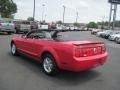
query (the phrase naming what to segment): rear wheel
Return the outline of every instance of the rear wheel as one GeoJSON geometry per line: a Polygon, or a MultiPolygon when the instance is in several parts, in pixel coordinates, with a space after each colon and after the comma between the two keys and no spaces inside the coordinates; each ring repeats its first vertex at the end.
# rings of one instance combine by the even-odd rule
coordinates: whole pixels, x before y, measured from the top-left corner
{"type": "Polygon", "coordinates": [[[116,40],[116,43],[120,44],[120,39],[118,37],[116,40]]]}
{"type": "Polygon", "coordinates": [[[14,54],[14,56],[18,54],[17,51],[16,45],[13,43],[11,45],[11,52],[13,56],[14,54]]]}
{"type": "Polygon", "coordinates": [[[8,35],[11,35],[11,32],[8,32],[8,35]]]}
{"type": "Polygon", "coordinates": [[[117,41],[118,38],[117,37],[113,40],[116,41],[117,41]]]}
{"type": "Polygon", "coordinates": [[[56,64],[55,61],[55,60],[52,55],[48,54],[45,54],[42,59],[43,59],[42,66],[44,72],[48,75],[54,75],[58,73],[58,69],[56,64]]]}

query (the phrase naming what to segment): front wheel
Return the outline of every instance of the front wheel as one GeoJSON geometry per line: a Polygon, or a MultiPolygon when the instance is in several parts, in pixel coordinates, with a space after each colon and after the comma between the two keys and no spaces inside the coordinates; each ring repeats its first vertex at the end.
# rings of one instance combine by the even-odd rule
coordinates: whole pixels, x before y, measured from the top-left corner
{"type": "Polygon", "coordinates": [[[43,59],[42,66],[44,72],[48,75],[54,75],[58,73],[58,69],[54,59],[52,55],[48,54],[45,54],[42,59],[43,59]]]}
{"type": "Polygon", "coordinates": [[[11,35],[11,32],[8,32],[8,35],[11,35]]]}
{"type": "Polygon", "coordinates": [[[15,44],[13,42],[11,45],[11,51],[12,55],[15,55],[13,56],[17,55],[17,49],[15,44]]]}
{"type": "Polygon", "coordinates": [[[118,44],[120,44],[120,39],[118,37],[116,40],[117,45],[118,44]]]}

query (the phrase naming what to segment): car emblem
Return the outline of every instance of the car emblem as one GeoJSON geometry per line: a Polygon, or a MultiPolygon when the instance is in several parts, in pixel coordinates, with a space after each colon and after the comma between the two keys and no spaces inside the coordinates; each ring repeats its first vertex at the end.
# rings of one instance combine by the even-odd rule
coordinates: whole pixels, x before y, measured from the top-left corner
{"type": "Polygon", "coordinates": [[[93,48],[94,53],[96,54],[97,53],[97,49],[95,48],[93,48]]]}

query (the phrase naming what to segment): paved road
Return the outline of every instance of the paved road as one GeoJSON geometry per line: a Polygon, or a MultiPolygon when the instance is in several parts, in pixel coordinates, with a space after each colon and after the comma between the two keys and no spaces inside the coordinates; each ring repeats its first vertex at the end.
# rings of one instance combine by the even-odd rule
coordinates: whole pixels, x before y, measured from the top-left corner
{"type": "Polygon", "coordinates": [[[18,56],[15,57],[10,54],[10,49],[9,45],[12,35],[0,35],[0,90],[120,90],[120,45],[116,44],[113,42],[101,39],[90,35],[89,32],[81,32],[80,35],[81,40],[98,40],[103,41],[106,43],[109,54],[108,62],[102,67],[99,67],[93,70],[88,71],[75,74],[77,73],[65,72],[61,72],[58,76],[52,77],[50,77],[44,74],[41,69],[39,65],[32,60],[29,59],[29,58],[18,56]]]}

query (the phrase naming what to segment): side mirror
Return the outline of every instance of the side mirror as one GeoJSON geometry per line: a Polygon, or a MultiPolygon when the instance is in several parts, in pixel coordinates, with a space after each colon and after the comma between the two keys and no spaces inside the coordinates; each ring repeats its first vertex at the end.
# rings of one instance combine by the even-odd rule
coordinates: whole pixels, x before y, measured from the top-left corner
{"type": "Polygon", "coordinates": [[[26,35],[23,34],[21,37],[26,39],[27,38],[26,35]]]}

